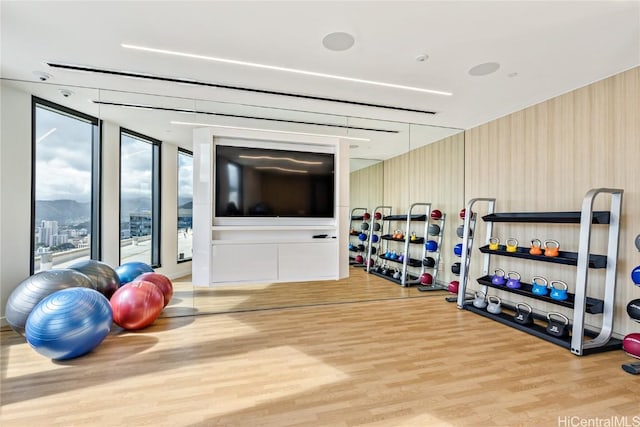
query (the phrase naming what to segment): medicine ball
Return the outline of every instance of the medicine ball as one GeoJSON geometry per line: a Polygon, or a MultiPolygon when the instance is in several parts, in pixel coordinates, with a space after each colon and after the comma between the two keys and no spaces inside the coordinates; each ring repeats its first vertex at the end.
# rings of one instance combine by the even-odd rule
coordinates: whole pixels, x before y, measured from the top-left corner
{"type": "Polygon", "coordinates": [[[363,219],[365,220],[369,220],[370,218],[370,214],[367,212],[366,211],[363,215],[363,219]]]}
{"type": "Polygon", "coordinates": [[[627,312],[631,319],[632,319],[637,322],[640,322],[640,299],[634,299],[629,302],[627,306],[627,312]]]}
{"type": "Polygon", "coordinates": [[[425,244],[425,249],[430,252],[433,252],[437,251],[438,245],[436,241],[432,240],[428,240],[425,244]]]}
{"type": "Polygon", "coordinates": [[[624,337],[623,342],[623,350],[628,354],[633,357],[640,359],[640,333],[631,333],[624,337]]]}
{"type": "Polygon", "coordinates": [[[435,266],[435,259],[432,257],[425,257],[422,262],[423,266],[427,267],[432,268],[435,266]]]}
{"type": "Polygon", "coordinates": [[[442,218],[442,213],[440,210],[434,209],[436,210],[431,211],[430,215],[431,219],[438,220],[442,218]]]}
{"type": "Polygon", "coordinates": [[[363,241],[367,240],[367,234],[363,233],[361,233],[358,235],[358,239],[361,241],[363,241]]]}
{"type": "Polygon", "coordinates": [[[368,230],[369,228],[369,224],[365,222],[361,223],[361,229],[364,230],[368,230]]]}
{"type": "Polygon", "coordinates": [[[439,235],[441,230],[440,228],[441,227],[436,224],[430,224],[428,227],[428,234],[432,236],[437,236],[439,235]]]}
{"type": "Polygon", "coordinates": [[[453,281],[451,281],[448,285],[448,290],[449,292],[457,294],[459,289],[459,281],[455,280],[453,281]]]}
{"type": "Polygon", "coordinates": [[[461,264],[460,262],[455,262],[451,267],[451,269],[452,273],[458,275],[460,274],[461,264]]]}
{"type": "Polygon", "coordinates": [[[380,224],[378,222],[374,222],[373,225],[373,230],[375,231],[379,231],[381,228],[380,224]]]}
{"type": "Polygon", "coordinates": [[[359,254],[355,257],[355,262],[359,264],[362,264],[363,262],[363,256],[359,254]]]}
{"type": "Polygon", "coordinates": [[[379,220],[382,219],[382,214],[379,212],[375,212],[374,214],[374,218],[375,220],[379,220]]]}
{"type": "Polygon", "coordinates": [[[423,273],[420,277],[420,283],[424,285],[432,285],[433,283],[433,277],[431,274],[427,273],[423,273]]]}
{"type": "Polygon", "coordinates": [[[640,286],[640,266],[636,266],[632,271],[631,276],[631,278],[634,284],[638,286],[640,286]]]}
{"type": "Polygon", "coordinates": [[[461,219],[465,219],[466,211],[466,210],[464,207],[459,213],[459,215],[461,219]]]}
{"type": "Polygon", "coordinates": [[[372,234],[371,239],[371,240],[373,243],[377,243],[379,239],[378,235],[374,234],[372,234]]]}
{"type": "Polygon", "coordinates": [[[376,254],[377,250],[375,246],[372,246],[371,249],[371,254],[374,255],[376,254]]]}
{"type": "Polygon", "coordinates": [[[357,247],[358,251],[363,252],[365,249],[365,245],[363,244],[358,244],[357,247]]]}
{"type": "Polygon", "coordinates": [[[461,247],[464,246],[460,243],[459,243],[455,245],[454,250],[454,255],[461,257],[463,248],[461,247]]]}

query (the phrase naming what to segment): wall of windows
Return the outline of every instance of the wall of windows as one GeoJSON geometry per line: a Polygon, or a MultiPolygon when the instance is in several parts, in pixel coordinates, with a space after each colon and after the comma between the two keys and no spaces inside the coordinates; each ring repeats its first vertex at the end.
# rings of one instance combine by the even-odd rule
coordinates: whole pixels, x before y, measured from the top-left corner
{"type": "Polygon", "coordinates": [[[32,162],[31,271],[38,272],[56,267],[61,268],[83,259],[99,259],[99,218],[100,136],[98,119],[39,98],[32,97],[32,162]]]}
{"type": "Polygon", "coordinates": [[[160,141],[156,140],[126,129],[121,129],[120,136],[120,264],[133,261],[138,261],[146,263],[154,267],[160,267],[160,141]]]}
{"type": "Polygon", "coordinates": [[[177,261],[180,262],[192,259],[192,214],[193,192],[193,156],[191,152],[182,149],[178,149],[178,159],[177,163],[178,169],[178,176],[177,201],[178,205],[177,220],[177,247],[178,251],[177,256],[177,261]]]}

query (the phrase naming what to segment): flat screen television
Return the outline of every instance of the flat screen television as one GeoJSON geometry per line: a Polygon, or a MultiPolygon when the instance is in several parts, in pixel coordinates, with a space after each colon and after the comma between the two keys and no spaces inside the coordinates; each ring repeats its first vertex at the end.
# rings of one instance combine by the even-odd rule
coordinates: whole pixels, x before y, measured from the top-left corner
{"type": "Polygon", "coordinates": [[[335,162],[333,153],[310,152],[264,148],[256,148],[216,145],[215,159],[215,217],[274,217],[297,218],[333,218],[335,203],[335,162]]]}

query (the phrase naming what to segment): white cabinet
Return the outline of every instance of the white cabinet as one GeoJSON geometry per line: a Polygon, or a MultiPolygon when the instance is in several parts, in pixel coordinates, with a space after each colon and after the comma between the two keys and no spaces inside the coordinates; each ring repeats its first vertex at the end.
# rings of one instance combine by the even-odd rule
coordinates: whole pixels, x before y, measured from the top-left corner
{"type": "Polygon", "coordinates": [[[279,254],[278,261],[279,279],[282,281],[303,281],[305,280],[338,279],[338,249],[336,239],[323,239],[316,242],[283,244],[279,245],[279,254]]]}
{"type": "Polygon", "coordinates": [[[212,244],[211,257],[211,283],[218,283],[243,282],[256,281],[262,282],[278,280],[278,245],[266,243],[257,243],[255,244],[212,244]]]}

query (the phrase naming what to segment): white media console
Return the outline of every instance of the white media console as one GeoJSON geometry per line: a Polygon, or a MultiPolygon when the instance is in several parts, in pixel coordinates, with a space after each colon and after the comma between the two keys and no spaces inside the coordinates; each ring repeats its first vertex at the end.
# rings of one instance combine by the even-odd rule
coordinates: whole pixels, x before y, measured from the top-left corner
{"type": "Polygon", "coordinates": [[[193,286],[207,287],[225,284],[289,282],[293,281],[334,280],[348,276],[349,174],[348,144],[340,143],[341,138],[246,130],[203,128],[194,130],[193,246],[193,286]],[[335,205],[333,218],[215,217],[214,195],[215,187],[215,144],[282,149],[292,149],[298,151],[333,153],[335,157],[335,205]]]}

